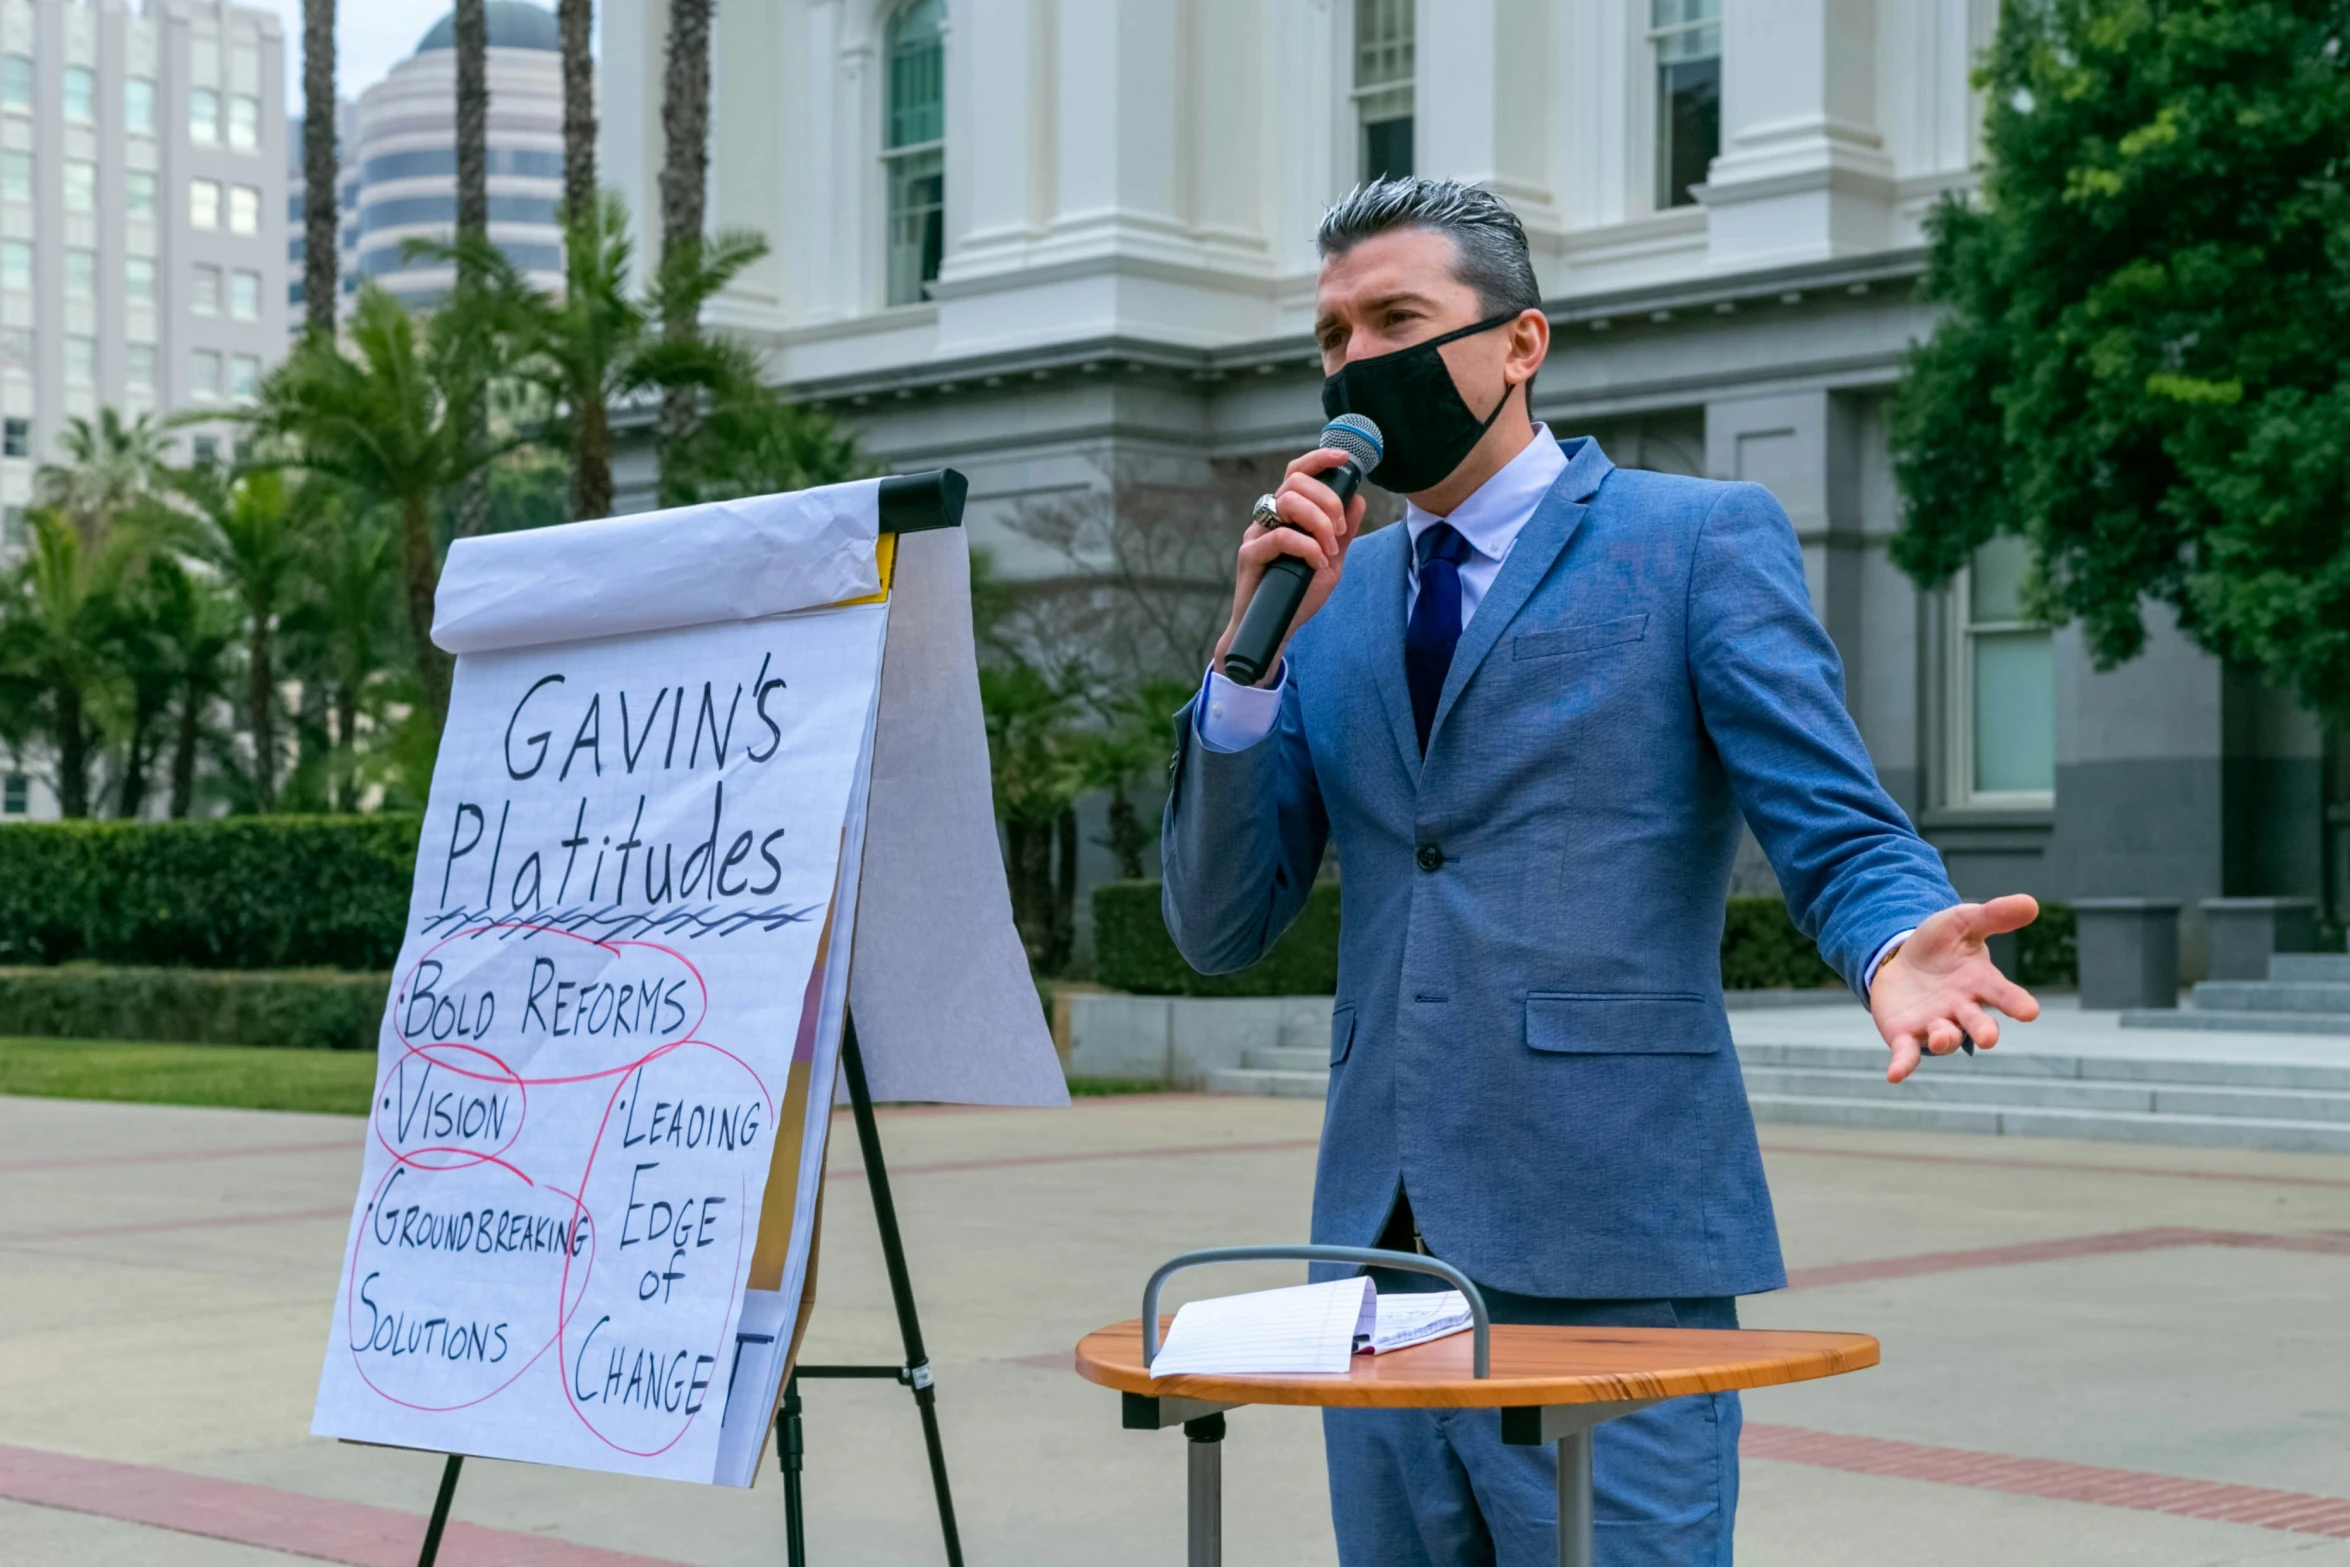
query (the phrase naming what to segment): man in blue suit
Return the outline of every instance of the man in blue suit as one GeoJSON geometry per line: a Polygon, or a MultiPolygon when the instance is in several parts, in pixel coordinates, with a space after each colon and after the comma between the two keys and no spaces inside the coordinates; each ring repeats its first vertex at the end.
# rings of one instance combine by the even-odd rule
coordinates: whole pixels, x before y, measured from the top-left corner
{"type": "MultiPolygon", "coordinates": [[[[1733,1328],[1736,1296],[1785,1285],[1772,1209],[1720,991],[1719,945],[1741,817],[1770,856],[1794,919],[1870,1007],[1901,1081],[1926,1053],[1997,1042],[1997,1012],[2029,1021],[2038,1005],[1990,963],[1983,942],[2036,916],[2027,896],[1961,904],[1933,851],[1882,789],[1845,705],[1839,655],[1810,608],[1796,535],[1767,490],[1614,468],[1592,439],[1554,440],[1527,412],[1549,338],[1521,225],[1497,198],[1453,182],[1402,179],[1358,189],[1323,218],[1317,312],[1327,411],[1369,414],[1387,439],[1374,481],[1409,497],[1404,525],[1360,535],[1362,511],[1313,478],[1342,460],[1325,450],[1294,461],[1272,504],[1283,526],[1251,525],[1240,548],[1233,616],[1202,694],[1184,711],[1163,840],[1166,924],[1187,960],[1212,973],[1256,960],[1295,917],[1329,847],[1342,865],[1342,938],[1312,1238],[1422,1250],[1468,1272],[1505,1322],[1733,1328]],[[1296,555],[1315,572],[1289,644],[1258,687],[1228,681],[1220,664],[1267,561],[1296,555]]],[[[1494,1412],[1331,1411],[1325,1420],[1334,1520],[1347,1565],[1555,1562],[1554,1450],[1503,1445],[1494,1412]]],[[[1739,1402],[1720,1395],[1676,1400],[1600,1428],[1594,1443],[1598,1559],[1608,1567],[1731,1562],[1739,1402]]]]}

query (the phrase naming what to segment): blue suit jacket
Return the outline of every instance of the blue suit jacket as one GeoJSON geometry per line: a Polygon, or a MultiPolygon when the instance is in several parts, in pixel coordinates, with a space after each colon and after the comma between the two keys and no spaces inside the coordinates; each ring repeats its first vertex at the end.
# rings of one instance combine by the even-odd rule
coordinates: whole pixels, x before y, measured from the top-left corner
{"type": "Polygon", "coordinates": [[[1721,995],[1719,949],[1741,811],[1774,864],[1794,919],[1855,989],[1881,943],[1957,900],[1938,858],[1882,789],[1844,704],[1839,655],[1811,610],[1798,544],[1785,513],[1764,488],[1615,469],[1592,440],[1562,442],[1570,458],[1461,635],[1423,759],[1416,743],[1403,662],[1409,537],[1400,525],[1361,537],[1330,600],[1292,640],[1280,722],[1267,739],[1235,754],[1205,749],[1186,708],[1164,827],[1165,921],[1180,951],[1202,972],[1232,971],[1257,959],[1296,916],[1328,844],[1341,864],[1342,928],[1328,1104],[1314,1205],[1315,1241],[1370,1245],[1403,1187],[1429,1248],[1484,1283],[1532,1295],[1596,1298],[1696,1297],[1751,1293],[1785,1284],[1775,1224],[1721,995]]]}

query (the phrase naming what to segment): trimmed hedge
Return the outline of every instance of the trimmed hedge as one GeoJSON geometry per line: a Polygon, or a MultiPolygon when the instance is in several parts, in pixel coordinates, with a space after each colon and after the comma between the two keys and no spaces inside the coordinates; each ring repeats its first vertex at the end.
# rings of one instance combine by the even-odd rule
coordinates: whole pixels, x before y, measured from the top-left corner
{"type": "MultiPolygon", "coordinates": [[[[1093,893],[1095,972],[1101,983],[1133,993],[1208,996],[1320,995],[1336,990],[1339,888],[1332,883],[1314,886],[1296,923],[1260,962],[1234,974],[1210,977],[1195,973],[1179,954],[1164,927],[1157,881],[1102,884],[1093,893]]],[[[1725,990],[1839,988],[1843,982],[1793,924],[1781,898],[1738,895],[1728,900],[1722,951],[1723,982],[1725,990]]],[[[2075,982],[2074,917],[2068,904],[2047,903],[2040,920],[2020,933],[2016,979],[2027,986],[2069,986],[2075,982]]]]}
{"type": "Polygon", "coordinates": [[[0,827],[0,963],[54,964],[76,960],[248,970],[322,967],[377,972],[393,965],[404,928],[420,822],[413,814],[249,818],[159,823],[76,821],[0,827]]]}
{"type": "Polygon", "coordinates": [[[58,966],[0,968],[0,1036],[162,1041],[315,1049],[374,1049],[390,985],[390,975],[325,971],[249,972],[74,964],[58,966]]]}
{"type": "Polygon", "coordinates": [[[1295,923],[1255,965],[1231,974],[1207,977],[1192,969],[1176,949],[1162,922],[1160,882],[1140,881],[1102,884],[1092,893],[1095,977],[1104,985],[1132,993],[1240,997],[1332,994],[1336,988],[1340,888],[1327,882],[1313,886],[1295,923]]]}

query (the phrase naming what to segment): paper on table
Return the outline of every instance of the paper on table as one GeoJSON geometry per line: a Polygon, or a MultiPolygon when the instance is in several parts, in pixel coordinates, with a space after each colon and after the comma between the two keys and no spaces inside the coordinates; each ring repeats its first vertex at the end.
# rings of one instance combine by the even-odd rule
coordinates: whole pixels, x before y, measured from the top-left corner
{"type": "Polygon", "coordinates": [[[1377,1296],[1368,1276],[1358,1277],[1189,1302],[1180,1308],[1150,1369],[1153,1377],[1188,1374],[1222,1375],[1347,1374],[1357,1333],[1369,1328],[1377,1296]]]}
{"type": "Polygon", "coordinates": [[[1374,1298],[1374,1319],[1369,1333],[1357,1332],[1356,1347],[1359,1352],[1380,1353],[1423,1343],[1469,1329],[1474,1324],[1465,1295],[1458,1291],[1394,1293],[1374,1298]]]}

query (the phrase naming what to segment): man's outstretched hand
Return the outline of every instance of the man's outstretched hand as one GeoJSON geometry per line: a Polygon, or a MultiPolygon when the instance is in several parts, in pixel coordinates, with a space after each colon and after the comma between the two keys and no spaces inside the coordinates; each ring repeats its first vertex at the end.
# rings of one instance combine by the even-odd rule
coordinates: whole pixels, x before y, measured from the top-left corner
{"type": "Polygon", "coordinates": [[[1980,1049],[1991,1049],[1999,1038],[1999,1023],[1990,1008],[2022,1022],[2036,1019],[2041,1008],[2033,996],[2002,974],[1988,957],[1986,938],[2022,928],[2035,920],[2040,909],[2034,898],[2017,893],[1980,904],[1961,904],[1930,916],[1880,967],[1869,993],[1870,1014],[1893,1053],[1887,1081],[1899,1084],[1918,1067],[1922,1051],[1943,1055],[1958,1049],[1963,1032],[1980,1049]]]}

